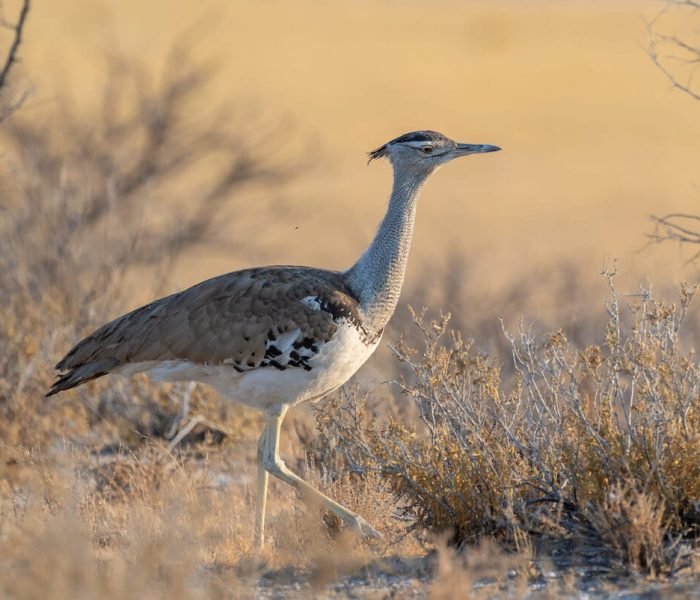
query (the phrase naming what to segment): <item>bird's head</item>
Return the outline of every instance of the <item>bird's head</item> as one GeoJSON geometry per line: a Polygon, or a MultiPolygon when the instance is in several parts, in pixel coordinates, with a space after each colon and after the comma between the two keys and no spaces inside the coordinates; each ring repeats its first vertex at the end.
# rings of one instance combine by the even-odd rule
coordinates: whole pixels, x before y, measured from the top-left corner
{"type": "Polygon", "coordinates": [[[396,138],[368,153],[369,161],[387,156],[395,169],[404,171],[405,169],[428,174],[441,165],[455,158],[472,154],[499,151],[500,147],[494,145],[458,143],[435,131],[415,131],[396,138]]]}

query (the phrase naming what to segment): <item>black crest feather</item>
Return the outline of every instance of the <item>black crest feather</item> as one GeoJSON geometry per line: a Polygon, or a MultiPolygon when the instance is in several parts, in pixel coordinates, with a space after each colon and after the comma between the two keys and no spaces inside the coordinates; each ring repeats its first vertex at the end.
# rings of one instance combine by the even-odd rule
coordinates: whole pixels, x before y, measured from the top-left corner
{"type": "Polygon", "coordinates": [[[385,144],[380,147],[368,152],[368,164],[373,160],[381,158],[387,155],[387,144],[385,144]]]}
{"type": "Polygon", "coordinates": [[[430,142],[443,141],[447,138],[438,132],[427,130],[406,133],[367,153],[369,158],[368,163],[374,160],[387,156],[387,147],[392,144],[406,142],[430,142]]]}

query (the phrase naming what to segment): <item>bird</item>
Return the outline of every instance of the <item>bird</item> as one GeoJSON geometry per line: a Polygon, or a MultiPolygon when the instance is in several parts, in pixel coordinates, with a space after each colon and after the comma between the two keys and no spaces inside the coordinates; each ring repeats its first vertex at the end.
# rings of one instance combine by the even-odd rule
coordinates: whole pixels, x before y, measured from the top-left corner
{"type": "Polygon", "coordinates": [[[501,150],[495,145],[458,143],[435,131],[423,130],[402,134],[368,153],[368,163],[386,157],[393,167],[393,185],[387,209],[371,243],[352,266],[343,272],[296,266],[267,266],[240,270],[208,279],[187,289],[156,300],[107,323],[76,344],[56,366],[59,376],[46,395],[51,396],[108,374],[127,376],[143,372],[155,381],[195,381],[213,386],[228,400],[262,411],[265,422],[257,447],[257,492],[253,545],[258,552],[263,548],[268,480],[271,474],[331,511],[364,538],[382,537],[364,518],[320,492],[288,468],[279,455],[280,429],[287,410],[298,403],[318,400],[342,386],[375,351],[399,300],[413,235],[418,196],[429,175],[454,158],[501,150]]]}

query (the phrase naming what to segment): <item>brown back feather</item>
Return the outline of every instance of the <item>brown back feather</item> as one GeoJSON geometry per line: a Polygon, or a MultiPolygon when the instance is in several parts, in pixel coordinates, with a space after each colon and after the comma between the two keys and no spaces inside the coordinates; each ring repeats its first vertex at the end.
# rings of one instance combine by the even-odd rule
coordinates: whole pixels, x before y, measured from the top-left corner
{"type": "Polygon", "coordinates": [[[196,363],[219,364],[228,358],[252,366],[259,366],[265,354],[265,344],[269,334],[275,336],[300,328],[303,336],[324,342],[329,340],[337,329],[335,320],[342,315],[360,326],[359,304],[346,287],[340,273],[302,267],[264,267],[233,272],[210,279],[181,292],[159,299],[107,323],[78,343],[55,367],[61,372],[70,371],[60,379],[50,393],[55,393],[102,375],[125,363],[182,359],[196,363]],[[324,310],[315,310],[300,301],[308,296],[320,298],[324,310]]]}

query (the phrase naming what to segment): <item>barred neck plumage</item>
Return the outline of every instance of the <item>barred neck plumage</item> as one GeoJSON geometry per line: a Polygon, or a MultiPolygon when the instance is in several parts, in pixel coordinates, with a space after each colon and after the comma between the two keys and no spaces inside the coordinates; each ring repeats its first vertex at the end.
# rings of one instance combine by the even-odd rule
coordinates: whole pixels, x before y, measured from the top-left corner
{"type": "Polygon", "coordinates": [[[393,188],[387,211],[371,244],[358,260],[345,274],[346,280],[349,287],[359,300],[364,319],[364,326],[368,331],[379,332],[384,328],[396,308],[404,278],[414,227],[417,199],[422,186],[432,169],[415,172],[405,173],[395,168],[393,188]]]}

